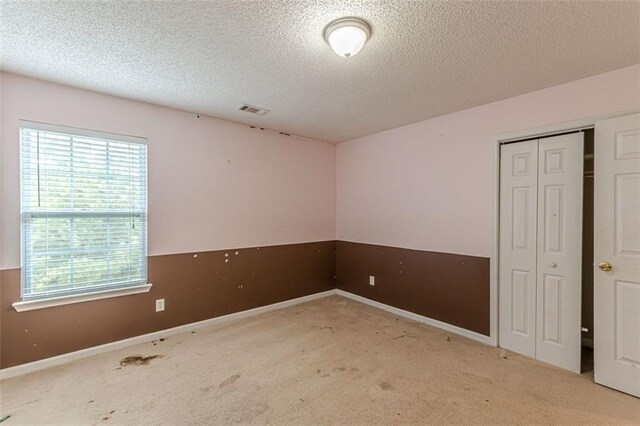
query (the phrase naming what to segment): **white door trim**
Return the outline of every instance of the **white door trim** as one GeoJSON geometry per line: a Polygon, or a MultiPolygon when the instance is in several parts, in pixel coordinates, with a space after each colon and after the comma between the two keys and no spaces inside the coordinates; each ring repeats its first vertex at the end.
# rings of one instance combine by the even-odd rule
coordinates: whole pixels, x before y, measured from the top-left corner
{"type": "Polygon", "coordinates": [[[494,135],[491,139],[493,154],[492,204],[491,210],[492,220],[492,235],[490,261],[490,335],[487,343],[493,346],[498,346],[498,302],[499,255],[500,199],[500,145],[505,142],[523,139],[542,137],[565,132],[591,128],[599,121],[640,112],[639,110],[630,110],[606,114],[568,121],[549,124],[532,128],[512,131],[494,135]]]}

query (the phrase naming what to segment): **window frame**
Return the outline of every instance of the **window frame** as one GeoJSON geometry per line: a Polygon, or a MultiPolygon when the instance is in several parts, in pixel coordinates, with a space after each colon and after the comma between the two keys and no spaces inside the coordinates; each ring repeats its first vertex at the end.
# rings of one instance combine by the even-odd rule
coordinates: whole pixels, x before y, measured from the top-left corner
{"type": "Polygon", "coordinates": [[[15,311],[23,311],[86,301],[146,292],[150,290],[152,286],[148,281],[148,144],[146,138],[51,124],[25,120],[19,120],[18,135],[20,182],[20,233],[21,255],[21,272],[20,301],[13,304],[15,311]],[[144,206],[142,211],[134,210],[130,213],[101,211],[73,212],[23,212],[23,187],[25,183],[23,177],[23,143],[21,135],[23,129],[44,132],[49,132],[135,144],[144,145],[145,152],[144,171],[145,177],[144,206]],[[141,244],[143,252],[142,261],[143,279],[123,282],[117,282],[96,286],[52,293],[41,296],[25,293],[27,287],[26,276],[26,228],[25,223],[27,214],[30,218],[38,216],[43,217],[59,216],[78,217],[122,217],[123,215],[144,216],[145,220],[141,244]]]}

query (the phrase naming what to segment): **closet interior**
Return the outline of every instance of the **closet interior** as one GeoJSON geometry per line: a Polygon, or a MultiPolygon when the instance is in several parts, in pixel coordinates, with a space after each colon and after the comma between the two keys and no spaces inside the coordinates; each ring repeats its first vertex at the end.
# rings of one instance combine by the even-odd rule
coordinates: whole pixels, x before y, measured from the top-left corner
{"type": "Polygon", "coordinates": [[[581,311],[582,315],[581,364],[581,372],[592,371],[594,366],[593,353],[594,295],[594,181],[594,129],[586,129],[584,133],[584,167],[583,190],[583,222],[582,245],[582,298],[581,311]]]}

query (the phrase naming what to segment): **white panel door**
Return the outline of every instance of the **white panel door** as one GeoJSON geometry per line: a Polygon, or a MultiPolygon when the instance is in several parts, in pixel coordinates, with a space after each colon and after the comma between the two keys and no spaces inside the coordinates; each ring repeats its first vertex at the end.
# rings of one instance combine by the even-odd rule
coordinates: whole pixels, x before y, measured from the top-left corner
{"type": "Polygon", "coordinates": [[[595,382],[640,397],[640,113],[627,116],[596,122],[595,143],[595,229],[594,255],[595,263],[594,282],[594,364],[595,382]]]}
{"type": "Polygon", "coordinates": [[[537,255],[536,359],[576,372],[580,374],[581,340],[582,244],[583,178],[583,163],[584,151],[583,132],[539,139],[538,172],[537,255]]]}
{"type": "Polygon", "coordinates": [[[500,252],[499,279],[499,342],[500,346],[531,357],[535,357],[536,273],[536,227],[537,203],[538,140],[506,144],[501,147],[500,184],[500,252]]]}

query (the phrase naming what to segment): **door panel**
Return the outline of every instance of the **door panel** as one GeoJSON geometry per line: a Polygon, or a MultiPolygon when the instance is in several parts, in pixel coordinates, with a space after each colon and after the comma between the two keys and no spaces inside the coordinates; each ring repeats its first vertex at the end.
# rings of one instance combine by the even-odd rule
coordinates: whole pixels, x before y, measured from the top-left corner
{"type": "Polygon", "coordinates": [[[530,304],[529,295],[529,289],[531,285],[529,277],[529,272],[513,269],[511,283],[511,331],[525,337],[529,335],[531,326],[528,313],[530,304]]]}
{"type": "Polygon", "coordinates": [[[640,225],[638,218],[636,209],[639,203],[638,194],[640,194],[640,173],[628,173],[615,175],[615,189],[616,203],[618,207],[615,220],[615,255],[636,256],[640,256],[640,238],[638,238],[638,228],[640,225]]]}
{"type": "Polygon", "coordinates": [[[640,113],[596,122],[595,161],[595,231],[594,254],[595,258],[594,289],[594,343],[595,381],[599,383],[640,397],[640,113]],[[597,265],[601,262],[611,263],[611,271],[600,270],[597,265]]]}
{"type": "Polygon", "coordinates": [[[545,343],[551,343],[557,345],[562,345],[565,339],[563,335],[562,307],[564,302],[563,295],[566,291],[564,287],[566,286],[564,277],[556,275],[543,274],[543,295],[544,315],[542,319],[543,326],[541,340],[545,343]]]}
{"type": "Polygon", "coordinates": [[[615,321],[619,326],[616,330],[616,358],[631,364],[640,364],[640,335],[636,326],[640,323],[640,283],[636,282],[629,282],[616,280],[614,284],[615,286],[615,311],[616,317],[615,321]]]}
{"type": "Polygon", "coordinates": [[[537,151],[538,141],[521,142],[501,146],[500,189],[500,235],[499,332],[500,346],[531,357],[535,356],[536,254],[536,213],[538,155],[537,151]]]}
{"type": "Polygon", "coordinates": [[[544,216],[541,224],[544,228],[543,238],[544,252],[549,253],[563,254],[563,246],[565,233],[564,229],[565,215],[564,209],[565,189],[565,185],[543,185],[544,196],[539,201],[544,204],[543,212],[544,216]]]}
{"type": "Polygon", "coordinates": [[[579,373],[581,349],[582,235],[583,157],[584,145],[582,132],[539,139],[538,210],[537,294],[536,335],[536,359],[579,373]]]}

